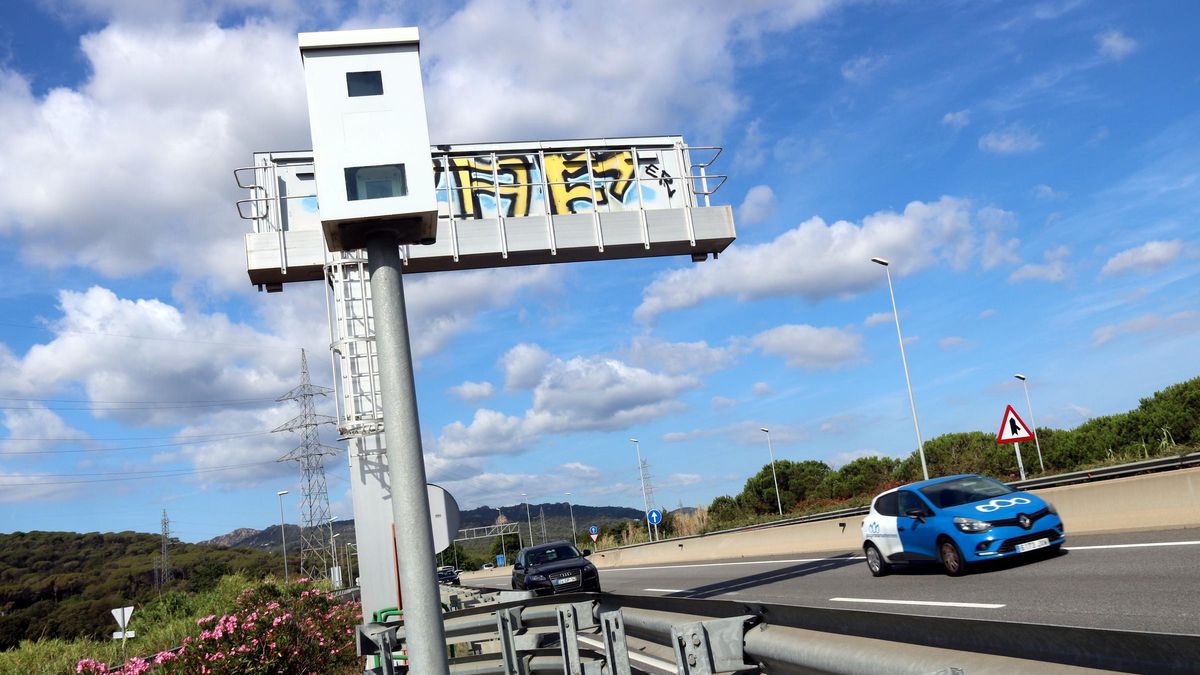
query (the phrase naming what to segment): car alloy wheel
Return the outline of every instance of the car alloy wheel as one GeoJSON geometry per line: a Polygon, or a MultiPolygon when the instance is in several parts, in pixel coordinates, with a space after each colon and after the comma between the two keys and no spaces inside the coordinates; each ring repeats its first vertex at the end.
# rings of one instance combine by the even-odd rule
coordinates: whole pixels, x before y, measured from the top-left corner
{"type": "Polygon", "coordinates": [[[864,551],[869,570],[873,576],[878,577],[887,574],[890,569],[890,565],[884,561],[880,552],[873,544],[868,544],[864,547],[864,551]]]}
{"type": "Polygon", "coordinates": [[[961,553],[955,542],[944,538],[939,546],[940,559],[947,574],[951,576],[962,576],[965,572],[966,566],[961,553]]]}

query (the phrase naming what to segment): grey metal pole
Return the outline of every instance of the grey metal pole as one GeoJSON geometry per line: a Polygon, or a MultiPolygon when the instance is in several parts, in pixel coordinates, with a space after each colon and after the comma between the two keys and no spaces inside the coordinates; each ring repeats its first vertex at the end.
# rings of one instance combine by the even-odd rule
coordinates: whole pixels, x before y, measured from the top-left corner
{"type": "Polygon", "coordinates": [[[649,523],[649,510],[648,499],[646,491],[642,461],[640,454],[640,444],[638,439],[632,438],[629,440],[634,443],[637,457],[639,478],[644,502],[644,518],[646,523],[648,538],[653,542],[653,537],[651,527],[649,523]]]}
{"type": "Polygon", "coordinates": [[[573,543],[577,549],[578,548],[578,544],[576,526],[576,522],[573,513],[573,506],[570,499],[571,493],[566,491],[565,495],[568,499],[568,504],[570,513],[572,533],[573,535],[573,543]]]}
{"type": "Polygon", "coordinates": [[[1022,382],[1030,417],[1030,427],[1033,434],[1037,451],[1040,471],[1044,473],[1045,471],[1042,453],[1040,449],[1040,441],[1037,434],[1036,425],[1032,408],[1026,377],[1019,373],[1014,376],[1022,382]]]}
{"type": "Polygon", "coordinates": [[[448,663],[444,628],[434,562],[433,536],[406,313],[398,235],[392,230],[378,230],[367,236],[368,264],[376,333],[375,338],[378,362],[393,519],[395,525],[400,584],[404,601],[404,619],[410,669],[416,673],[448,673],[448,663]]]}
{"type": "Polygon", "coordinates": [[[285,578],[285,585],[289,583],[288,561],[286,543],[286,525],[285,521],[282,501],[282,497],[289,492],[286,490],[276,492],[279,502],[281,520],[281,536],[282,540],[284,564],[285,578]]]}
{"type": "MultiPolygon", "coordinates": [[[[331,517],[329,521],[330,542],[331,548],[331,553],[329,574],[331,585],[334,580],[334,568],[338,566],[335,544],[334,540],[336,536],[333,531],[333,527],[334,519],[331,517]]],[[[335,589],[340,588],[340,584],[338,584],[335,589]]]]}
{"type": "Polygon", "coordinates": [[[888,285],[900,347],[902,362],[914,425],[924,479],[928,480],[929,476],[918,419],[906,358],[903,337],[901,331],[894,291],[890,274],[890,267],[889,262],[880,258],[873,258],[872,261],[882,265],[885,269],[888,285]]]}
{"type": "Polygon", "coordinates": [[[777,506],[779,515],[782,516],[782,511],[780,494],[778,484],[772,444],[768,428],[760,428],[766,435],[768,443],[774,487],[777,499],[777,506]]]}
{"type": "Polygon", "coordinates": [[[533,541],[534,539],[531,519],[530,508],[526,493],[521,493],[522,498],[525,502],[527,513],[527,524],[530,535],[530,546],[534,546],[533,541]]]}

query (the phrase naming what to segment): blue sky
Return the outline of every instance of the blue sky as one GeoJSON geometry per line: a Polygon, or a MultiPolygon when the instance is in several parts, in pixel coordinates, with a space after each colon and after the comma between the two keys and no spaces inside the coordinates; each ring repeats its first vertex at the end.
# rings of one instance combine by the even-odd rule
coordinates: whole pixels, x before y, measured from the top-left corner
{"type": "MultiPolygon", "coordinates": [[[[687,3],[587,2],[341,3],[247,0],[208,3],[50,0],[7,3],[0,9],[0,259],[7,273],[0,304],[0,530],[157,531],[162,508],[187,542],[277,522],[276,489],[299,491],[297,465],[274,463],[299,440],[269,431],[297,413],[273,400],[298,383],[299,349],[307,348],[314,381],[332,387],[324,297],[319,283],[259,295],[247,281],[232,171],[258,150],[310,148],[296,32],[419,25],[431,137],[435,144],[680,133],[692,144],[724,147],[717,170],[731,177],[714,198],[735,208],[739,238],[720,260],[657,259],[416,276],[407,279],[427,468],[466,507],[540,501],[640,505],[632,436],[649,462],[658,504],[696,505],[737,490],[768,458],[762,426],[770,427],[777,457],[842,463],[865,454],[907,455],[915,446],[885,278],[870,256],[890,258],[923,435],[995,428],[1007,403],[1026,413],[1015,371],[1028,375],[1038,425],[1064,428],[1136,405],[1138,399],[1200,371],[1200,228],[1200,56],[1193,33],[1200,11],[1189,2],[835,2],[687,3]]],[[[334,514],[350,516],[345,454],[327,465],[334,514]]]]}

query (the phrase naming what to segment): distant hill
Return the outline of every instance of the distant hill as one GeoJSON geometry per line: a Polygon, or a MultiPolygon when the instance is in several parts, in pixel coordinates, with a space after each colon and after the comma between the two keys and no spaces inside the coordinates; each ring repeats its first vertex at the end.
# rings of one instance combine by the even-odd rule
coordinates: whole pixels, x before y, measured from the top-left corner
{"type": "MultiPolygon", "coordinates": [[[[0,650],[15,647],[21,639],[99,637],[111,634],[115,626],[109,610],[129,604],[137,607],[157,594],[158,558],[162,546],[159,535],[131,532],[109,533],[37,532],[0,533],[0,650]]],[[[173,542],[170,551],[172,578],[167,590],[201,591],[211,588],[222,576],[239,571],[256,578],[279,570],[280,557],[256,551],[173,542]]]]}
{"type": "MultiPolygon", "coordinates": [[[[524,505],[497,507],[484,506],[461,512],[460,529],[494,526],[502,513],[507,522],[520,524],[523,539],[528,543],[528,520],[532,520],[535,542],[542,541],[541,512],[545,515],[546,540],[571,539],[571,509],[566,502],[556,503],[530,504],[528,519],[524,505]]],[[[231,548],[251,549],[278,554],[282,541],[279,525],[274,525],[265,529],[239,528],[199,544],[231,548]]],[[[577,531],[583,533],[589,525],[603,526],[629,520],[639,520],[644,516],[640,510],[625,507],[577,505],[573,507],[577,531]]],[[[339,546],[355,541],[354,520],[349,519],[333,522],[333,531],[338,537],[339,546]]],[[[288,524],[285,531],[289,551],[294,555],[300,549],[300,526],[288,524]]],[[[467,549],[491,545],[489,540],[479,542],[477,546],[464,542],[467,549]]]]}

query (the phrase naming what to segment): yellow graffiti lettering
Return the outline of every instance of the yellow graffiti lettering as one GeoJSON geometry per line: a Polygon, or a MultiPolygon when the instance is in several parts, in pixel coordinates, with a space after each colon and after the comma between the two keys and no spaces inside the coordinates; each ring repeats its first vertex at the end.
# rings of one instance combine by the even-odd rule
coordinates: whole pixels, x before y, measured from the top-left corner
{"type": "Polygon", "coordinates": [[[553,214],[574,213],[595,208],[607,202],[610,193],[618,202],[623,200],[631,185],[634,174],[634,168],[631,151],[592,153],[592,177],[588,171],[588,159],[585,152],[546,154],[544,168],[550,194],[549,204],[553,214]]]}
{"type": "Polygon", "coordinates": [[[490,158],[480,157],[453,158],[449,160],[460,216],[478,218],[483,217],[483,208],[480,202],[480,196],[490,196],[497,204],[497,209],[503,207],[505,216],[529,216],[532,190],[531,179],[531,163],[526,156],[500,157],[494,167],[490,158]],[[500,185],[495,186],[498,178],[500,185]]]}

